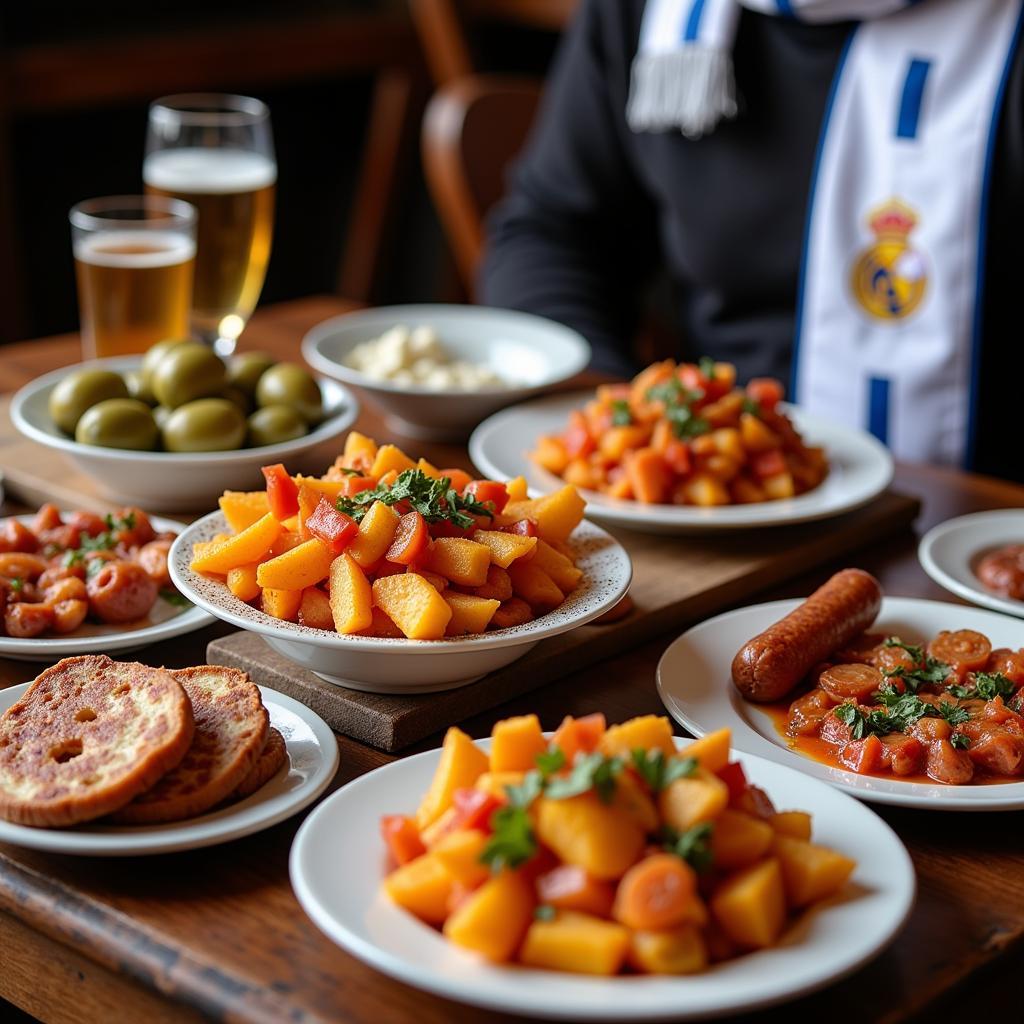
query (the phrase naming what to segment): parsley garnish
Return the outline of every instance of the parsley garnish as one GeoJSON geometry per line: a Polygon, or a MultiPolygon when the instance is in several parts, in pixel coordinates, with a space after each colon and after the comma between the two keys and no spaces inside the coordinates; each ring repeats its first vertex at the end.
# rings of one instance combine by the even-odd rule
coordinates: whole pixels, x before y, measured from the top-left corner
{"type": "Polygon", "coordinates": [[[337,509],[360,523],[370,505],[377,501],[391,506],[405,501],[429,523],[448,521],[460,528],[467,529],[475,525],[474,515],[494,517],[493,507],[478,501],[470,495],[462,497],[452,486],[449,477],[431,478],[417,468],[402,472],[392,484],[361,492],[351,497],[338,497],[336,504],[337,509]]]}
{"type": "Polygon", "coordinates": [[[665,416],[671,425],[676,438],[684,439],[701,435],[707,433],[711,430],[711,425],[707,420],[693,413],[687,405],[669,406],[665,411],[665,416]]]}
{"type": "Polygon", "coordinates": [[[917,667],[910,669],[900,666],[892,670],[883,670],[881,674],[888,679],[897,678],[903,680],[908,691],[915,693],[922,684],[932,685],[944,682],[950,672],[950,666],[928,655],[924,657],[923,667],[917,667]]]}
{"type": "Polygon", "coordinates": [[[547,782],[544,792],[548,798],[557,800],[564,799],[579,795],[593,789],[603,803],[610,803],[614,795],[616,784],[616,777],[622,772],[624,765],[622,759],[595,752],[590,754],[578,755],[568,776],[556,777],[547,782]]]}
{"type": "Polygon", "coordinates": [[[354,468],[336,466],[332,468],[334,472],[340,473],[345,476],[358,476],[362,475],[360,470],[354,468]]]}
{"type": "Polygon", "coordinates": [[[761,417],[761,408],[758,402],[748,396],[745,396],[742,401],[741,410],[746,413],[750,414],[757,417],[761,417]]]}
{"type": "Polygon", "coordinates": [[[612,402],[612,424],[616,426],[623,426],[630,425],[633,420],[629,402],[625,400],[620,399],[612,402]]]}
{"type": "MultiPolygon", "coordinates": [[[[65,567],[74,567],[85,563],[85,556],[88,552],[111,550],[118,544],[117,534],[124,530],[131,530],[135,528],[137,520],[134,512],[128,512],[125,516],[116,518],[112,514],[108,514],[103,518],[107,529],[94,537],[86,536],[81,538],[78,549],[69,549],[65,551],[62,560],[65,567]]],[[[90,564],[89,569],[91,575],[99,571],[90,564]]]]}
{"type": "Polygon", "coordinates": [[[980,672],[974,674],[974,685],[970,687],[955,685],[948,687],[948,691],[951,695],[960,699],[974,699],[991,700],[998,696],[1007,697],[1014,693],[1017,688],[1015,684],[1001,673],[988,673],[980,672]]]}
{"type": "Polygon", "coordinates": [[[184,608],[191,607],[191,602],[175,589],[171,587],[160,588],[159,595],[163,600],[172,605],[177,607],[184,608]]]}
{"type": "Polygon", "coordinates": [[[713,860],[711,841],[713,826],[711,822],[703,822],[692,827],[681,834],[668,827],[664,829],[664,848],[682,858],[698,873],[703,873],[712,866],[713,860]]]}
{"type": "Polygon", "coordinates": [[[18,593],[22,591],[24,586],[24,581],[18,577],[14,577],[9,580],[9,584],[12,591],[18,593]]]}
{"type": "Polygon", "coordinates": [[[954,733],[950,739],[951,744],[955,749],[962,750],[968,749],[971,744],[970,740],[964,733],[954,733]]]}
{"type": "Polygon", "coordinates": [[[1018,714],[1024,712],[1024,689],[1017,696],[1008,703],[1008,708],[1018,714]]]}
{"type": "Polygon", "coordinates": [[[898,732],[905,732],[910,725],[924,717],[942,718],[954,727],[970,719],[969,711],[950,701],[941,701],[937,706],[924,701],[913,693],[901,693],[891,684],[887,684],[876,694],[883,707],[866,713],[849,701],[835,708],[836,717],[850,728],[851,738],[857,741],[871,735],[880,736],[898,732]]]}
{"type": "Polygon", "coordinates": [[[715,362],[710,356],[704,356],[699,359],[698,368],[702,375],[710,381],[714,379],[715,373],[715,362]]]}
{"type": "Polygon", "coordinates": [[[549,904],[540,904],[534,910],[534,919],[546,922],[554,920],[556,916],[556,908],[549,904]]]}
{"type": "Polygon", "coordinates": [[[493,833],[480,855],[480,861],[488,865],[493,873],[497,873],[506,868],[515,868],[531,858],[537,852],[537,842],[525,807],[511,805],[497,809],[490,819],[493,833]]]}
{"type": "Polygon", "coordinates": [[[632,751],[632,763],[638,773],[652,791],[657,793],[679,778],[692,776],[696,772],[698,765],[697,758],[687,758],[667,757],[661,749],[647,750],[638,747],[632,751]]]}
{"type": "Polygon", "coordinates": [[[541,775],[546,778],[546,777],[555,773],[565,766],[566,761],[564,753],[560,747],[553,750],[536,755],[535,762],[541,775]]]}
{"type": "Polygon", "coordinates": [[[510,805],[514,807],[527,808],[544,790],[544,777],[537,771],[531,771],[526,773],[520,785],[507,785],[505,789],[510,805]]]}
{"type": "Polygon", "coordinates": [[[883,643],[883,647],[890,648],[898,648],[902,649],[908,653],[916,664],[921,664],[924,660],[924,652],[921,646],[904,643],[898,636],[889,636],[883,643]]]}
{"type": "Polygon", "coordinates": [[[699,393],[688,393],[677,377],[673,376],[667,380],[648,389],[646,393],[647,400],[651,402],[660,401],[667,405],[687,401],[687,395],[691,394],[695,397],[700,397],[699,393]]]}
{"type": "Polygon", "coordinates": [[[107,514],[104,518],[108,531],[130,530],[135,528],[136,522],[136,516],[134,512],[128,512],[124,517],[114,518],[112,514],[107,514]]]}

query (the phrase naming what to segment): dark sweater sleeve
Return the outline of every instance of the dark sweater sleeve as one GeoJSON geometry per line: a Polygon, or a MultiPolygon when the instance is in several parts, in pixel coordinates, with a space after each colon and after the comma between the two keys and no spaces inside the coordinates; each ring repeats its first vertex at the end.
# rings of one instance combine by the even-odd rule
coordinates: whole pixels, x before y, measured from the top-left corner
{"type": "Polygon", "coordinates": [[[569,325],[584,335],[594,348],[592,368],[625,376],[636,371],[629,351],[643,283],[649,277],[657,251],[654,209],[630,162],[628,130],[624,116],[631,58],[636,43],[636,4],[622,0],[586,0],[562,42],[529,143],[510,177],[508,194],[489,216],[487,250],[481,273],[479,295],[487,304],[540,314],[569,325]]]}

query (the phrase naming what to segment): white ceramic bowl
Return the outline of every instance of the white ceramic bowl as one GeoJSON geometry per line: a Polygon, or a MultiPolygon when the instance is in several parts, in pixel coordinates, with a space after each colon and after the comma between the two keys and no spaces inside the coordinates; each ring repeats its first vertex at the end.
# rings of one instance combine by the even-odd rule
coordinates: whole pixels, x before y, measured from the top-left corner
{"type": "Polygon", "coordinates": [[[344,314],[317,325],[305,337],[301,350],[306,361],[320,372],[360,389],[386,413],[394,429],[407,436],[440,440],[463,439],[485,416],[571,378],[587,366],[591,352],[588,342],[574,330],[552,321],[520,312],[468,305],[425,304],[384,307],[344,314]],[[508,387],[477,390],[433,390],[376,380],[345,364],[345,357],[356,345],[377,338],[396,325],[432,327],[454,357],[486,366],[509,383],[508,387]]]}
{"type": "Polygon", "coordinates": [[[230,532],[219,510],[186,527],[172,546],[168,561],[171,579],[186,598],[226,622],[262,635],[271,648],[330,683],[368,692],[399,694],[436,692],[463,686],[522,657],[541,640],[588,623],[615,605],[628,589],[632,572],[629,556],[621,545],[602,529],[584,521],[570,538],[583,579],[560,607],[522,626],[452,639],[428,641],[343,635],[276,619],[233,596],[222,581],[193,572],[189,567],[194,542],[211,540],[216,533],[230,532]]]}
{"type": "Polygon", "coordinates": [[[116,502],[163,511],[195,510],[210,507],[226,489],[256,489],[263,485],[260,466],[284,461],[292,471],[308,468],[320,474],[338,452],[328,444],[344,434],[356,419],[360,406],[350,391],[334,381],[319,378],[326,415],[324,420],[306,436],[289,442],[255,448],[203,453],[143,452],[83,445],[64,434],[53,422],[48,410],[49,394],[63,377],[81,368],[100,368],[122,373],[138,369],[142,360],[138,355],[95,360],[47,373],[21,388],[11,400],[10,416],[17,429],[32,440],[65,453],[81,470],[94,479],[105,496],[116,502]]]}

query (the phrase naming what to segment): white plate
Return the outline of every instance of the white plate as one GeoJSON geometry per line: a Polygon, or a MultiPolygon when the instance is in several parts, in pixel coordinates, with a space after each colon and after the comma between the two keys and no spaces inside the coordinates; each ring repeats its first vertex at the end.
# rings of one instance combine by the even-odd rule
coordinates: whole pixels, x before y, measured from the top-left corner
{"type": "Polygon", "coordinates": [[[1024,619],[1024,602],[1001,596],[987,590],[975,574],[973,568],[979,556],[995,548],[1010,544],[1024,544],[1024,509],[1006,509],[981,512],[952,519],[933,527],[921,539],[918,550],[919,561],[927,574],[944,588],[970,602],[1024,619]]]}
{"type": "MultiPolygon", "coordinates": [[[[798,407],[784,406],[808,444],[824,446],[830,465],[829,475],[819,487],[796,498],[760,503],[701,508],[695,506],[651,505],[614,499],[594,491],[580,490],[588,503],[588,516],[601,521],[645,532],[683,534],[792,524],[835,516],[866,504],[888,487],[893,475],[893,462],[888,450],[869,434],[803,412],[798,407]]],[[[508,479],[524,474],[532,492],[549,492],[563,482],[538,466],[527,456],[540,436],[564,431],[569,413],[594,396],[592,391],[553,395],[507,409],[490,417],[475,430],[469,442],[470,458],[483,475],[497,479],[508,479]]]]}
{"type": "MultiPolygon", "coordinates": [[[[60,636],[49,636],[33,639],[23,639],[0,635],[0,655],[17,660],[54,662],[64,657],[94,653],[118,654],[134,650],[205,627],[215,620],[214,616],[194,605],[183,609],[159,596],[143,625],[128,629],[121,625],[109,625],[87,622],[71,634],[60,636]]],[[[150,522],[158,532],[180,533],[184,527],[180,522],[150,515],[150,522]]],[[[30,515],[12,517],[29,526],[35,517],[30,515]]]]}
{"type": "Polygon", "coordinates": [[[331,683],[368,692],[387,693],[427,693],[463,686],[527,654],[540,640],[563,633],[592,621],[617,603],[629,587],[632,570],[629,556],[621,545],[605,531],[584,520],[569,538],[583,575],[579,585],[558,608],[523,625],[479,634],[435,641],[343,635],[276,619],[233,596],[223,582],[191,571],[192,543],[210,540],[217,533],[230,532],[219,510],[193,523],[179,537],[170,551],[169,568],[172,580],[183,594],[224,621],[261,635],[278,652],[331,683]]]}
{"type": "Polygon", "coordinates": [[[58,382],[71,372],[84,368],[98,368],[124,373],[140,368],[142,356],[127,356],[95,360],[51,371],[21,388],[11,399],[10,416],[19,432],[39,443],[63,452],[113,501],[164,511],[195,510],[211,506],[225,489],[253,490],[264,484],[259,467],[283,461],[294,469],[306,468],[320,472],[336,453],[328,446],[344,435],[358,416],[359,404],[350,390],[332,380],[318,378],[323,398],[325,418],[305,436],[279,444],[217,452],[180,453],[160,451],[144,452],[79,444],[56,427],[48,411],[49,395],[58,382]]]}
{"type": "MultiPolygon", "coordinates": [[[[791,767],[867,801],[942,810],[992,811],[1024,808],[1024,782],[958,786],[913,783],[892,778],[865,776],[823,764],[791,750],[765,711],[739,694],[731,680],[731,662],[741,646],[802,603],[798,600],[784,600],[747,607],[716,616],[687,631],[668,648],[657,667],[657,685],[664,704],[673,717],[698,737],[726,725],[732,729],[733,747],[791,767]]],[[[994,647],[1007,646],[1015,649],[1024,646],[1024,626],[1017,620],[990,612],[940,602],[903,598],[884,598],[878,619],[869,631],[897,635],[912,643],[928,639],[942,629],[970,628],[988,635],[994,647]]]]}
{"type": "Polygon", "coordinates": [[[343,949],[389,976],[446,998],[501,1011],[548,1018],[593,1021],[683,1020],[730,1014],[785,1001],[837,981],[878,954],[900,929],[913,903],[915,879],[911,860],[896,834],[868,808],[797,772],[745,754],[736,755],[752,781],[764,787],[780,806],[812,812],[816,839],[854,857],[859,864],[845,893],[797,921],[779,946],[712,967],[705,973],[688,977],[592,977],[510,966],[493,966],[447,942],[441,935],[389,901],[379,890],[386,862],[378,825],[381,814],[414,812],[441,754],[437,749],[380,768],[342,787],[308,817],[295,838],[290,857],[290,876],[298,900],[319,928],[343,949]]]}
{"type": "MultiPolygon", "coordinates": [[[[88,823],[69,829],[48,829],[23,826],[0,820],[0,842],[65,854],[116,857],[169,853],[220,844],[262,831],[290,817],[316,799],[332,781],[339,762],[337,741],[332,731],[320,717],[298,701],[269,688],[259,687],[271,724],[280,731],[286,742],[290,764],[254,794],[236,803],[184,821],[158,825],[122,826],[88,823]]],[[[28,683],[0,690],[0,715],[16,702],[29,687],[28,683]]]]}

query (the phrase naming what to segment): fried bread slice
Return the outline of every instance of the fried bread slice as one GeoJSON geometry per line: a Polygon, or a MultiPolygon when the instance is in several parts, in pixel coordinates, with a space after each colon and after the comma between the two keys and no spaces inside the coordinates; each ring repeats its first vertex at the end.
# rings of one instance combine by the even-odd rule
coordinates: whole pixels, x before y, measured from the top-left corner
{"type": "Polygon", "coordinates": [[[269,727],[269,718],[258,689],[246,672],[237,669],[215,666],[201,666],[171,671],[171,675],[184,689],[191,701],[195,723],[193,742],[181,762],[151,788],[115,814],[112,819],[120,823],[143,824],[176,821],[203,813],[228,797],[249,773],[258,760],[265,744],[269,727]]]}
{"type": "Polygon", "coordinates": [[[41,673],[18,702],[0,716],[0,817],[19,824],[54,828],[65,827],[108,815],[129,803],[179,764],[191,745],[194,729],[192,707],[184,689],[167,671],[138,664],[115,662],[104,654],[66,658],[41,673]]]}
{"type": "Polygon", "coordinates": [[[256,763],[231,796],[232,801],[242,800],[255,793],[275,776],[288,760],[287,746],[283,736],[276,728],[270,727],[265,745],[256,763]]]}

